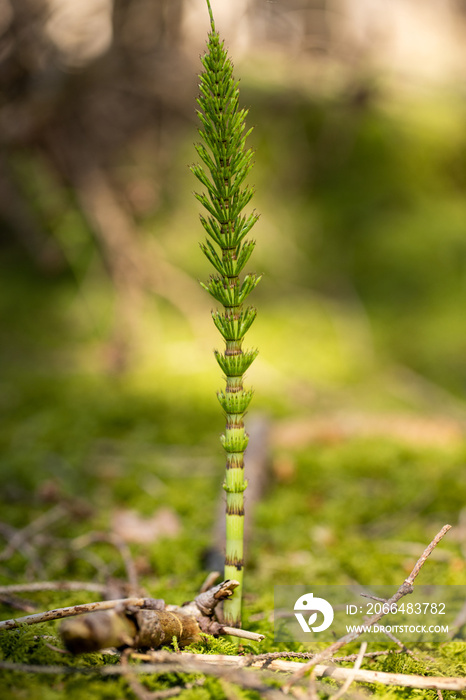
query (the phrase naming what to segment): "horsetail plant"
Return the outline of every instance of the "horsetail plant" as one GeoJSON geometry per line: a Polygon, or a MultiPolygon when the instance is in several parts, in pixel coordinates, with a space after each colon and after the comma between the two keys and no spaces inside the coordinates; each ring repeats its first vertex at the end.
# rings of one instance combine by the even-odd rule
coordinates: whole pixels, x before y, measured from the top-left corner
{"type": "Polygon", "coordinates": [[[221,441],[226,454],[226,472],[224,486],[226,493],[226,530],[225,579],[236,579],[240,584],[232,597],[225,601],[224,611],[225,622],[233,626],[241,625],[241,608],[243,573],[244,493],[247,483],[244,478],[244,455],[248,442],[243,419],[254,392],[243,388],[244,374],[257,355],[258,350],[242,350],[243,341],[256,316],[254,307],[243,307],[245,300],[261,279],[256,274],[241,274],[255,247],[255,242],[245,238],[259,217],[255,212],[246,216],[242,212],[253,196],[253,189],[243,183],[252,167],[253,151],[244,147],[252,128],[245,133],[245,121],[247,110],[239,109],[239,88],[233,77],[233,66],[216,30],[210,2],[206,0],[210,18],[211,30],[208,36],[207,51],[201,60],[204,69],[200,77],[199,116],[202,126],[199,130],[202,140],[195,148],[204,166],[194,165],[191,170],[208,192],[194,195],[207,211],[207,216],[199,216],[208,237],[200,247],[216,271],[207,284],[201,284],[224,309],[212,311],[212,320],[226,343],[224,352],[214,351],[215,357],[225,376],[226,383],[225,390],[216,394],[225,414],[226,426],[221,441]]]}

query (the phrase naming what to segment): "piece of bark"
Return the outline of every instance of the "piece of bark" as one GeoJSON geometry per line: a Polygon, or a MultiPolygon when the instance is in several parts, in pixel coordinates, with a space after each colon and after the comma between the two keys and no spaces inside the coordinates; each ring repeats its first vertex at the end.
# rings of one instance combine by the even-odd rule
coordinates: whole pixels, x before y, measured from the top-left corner
{"type": "Polygon", "coordinates": [[[172,643],[174,636],[180,646],[183,647],[200,640],[201,629],[196,619],[189,615],[161,610],[116,610],[100,611],[76,618],[71,618],[63,622],[60,629],[62,639],[67,649],[73,653],[88,653],[111,647],[121,648],[130,647],[139,649],[158,648],[172,643]]]}
{"type": "Polygon", "coordinates": [[[121,615],[116,609],[108,611],[99,611],[75,618],[66,619],[60,626],[60,634],[66,648],[74,654],[94,652],[104,648],[113,647],[120,648],[126,646],[131,646],[137,631],[135,623],[125,615],[121,615]]]}
{"type": "Polygon", "coordinates": [[[177,612],[161,611],[141,611],[137,612],[136,617],[138,628],[138,632],[135,638],[133,646],[137,648],[158,648],[171,643],[175,637],[180,647],[183,647],[201,640],[201,629],[197,620],[192,616],[177,612]]]}

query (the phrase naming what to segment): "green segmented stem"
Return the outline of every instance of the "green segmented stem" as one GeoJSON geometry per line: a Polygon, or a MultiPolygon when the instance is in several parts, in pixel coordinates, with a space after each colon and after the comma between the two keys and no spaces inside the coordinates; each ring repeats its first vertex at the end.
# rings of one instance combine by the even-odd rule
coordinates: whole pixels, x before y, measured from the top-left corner
{"type": "Polygon", "coordinates": [[[238,580],[240,584],[231,598],[224,602],[224,615],[226,623],[233,626],[240,626],[243,571],[244,491],[247,485],[244,476],[244,454],[248,441],[243,419],[252,397],[252,391],[243,388],[244,374],[257,355],[257,350],[242,350],[243,339],[256,317],[256,310],[250,306],[243,308],[243,303],[260,280],[260,276],[249,274],[240,279],[241,274],[253,251],[256,242],[245,238],[259,217],[254,212],[246,216],[241,212],[253,197],[253,189],[243,183],[252,167],[253,151],[244,147],[249,132],[245,132],[246,109],[239,109],[239,94],[238,83],[234,81],[232,64],[216,30],[210,4],[207,0],[211,26],[207,44],[207,52],[201,59],[204,69],[200,77],[199,116],[202,127],[198,130],[203,141],[195,146],[203,165],[193,165],[191,170],[208,192],[194,194],[207,212],[207,216],[199,216],[208,237],[200,247],[217,273],[203,287],[224,309],[212,311],[213,321],[225,342],[225,352],[215,351],[215,357],[225,376],[226,386],[217,395],[226,417],[226,427],[221,439],[226,455],[226,472],[224,486],[226,493],[226,533],[225,578],[238,580]]]}

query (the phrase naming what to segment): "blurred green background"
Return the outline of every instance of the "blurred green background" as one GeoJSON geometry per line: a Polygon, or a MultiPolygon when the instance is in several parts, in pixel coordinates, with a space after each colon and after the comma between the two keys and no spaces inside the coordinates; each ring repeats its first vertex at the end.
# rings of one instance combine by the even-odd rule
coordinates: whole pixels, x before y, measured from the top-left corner
{"type": "MultiPolygon", "coordinates": [[[[249,585],[270,604],[271,580],[293,583],[300,580],[398,582],[445,521],[456,528],[427,578],[459,583],[464,580],[464,477],[466,250],[466,77],[464,69],[464,3],[357,3],[304,0],[289,2],[212,0],[219,32],[226,37],[253,132],[248,141],[257,154],[250,180],[257,190],[253,202],[261,217],[253,232],[258,244],[249,268],[265,275],[252,300],[260,312],[245,344],[261,350],[246,379],[256,390],[250,418],[264,414],[270,423],[268,489],[255,509],[256,525],[250,541],[250,562],[257,575],[249,585]]],[[[48,559],[40,563],[22,549],[0,563],[2,580],[123,575],[122,567],[101,551],[102,565],[71,557],[62,543],[92,529],[112,532],[121,508],[147,519],[163,505],[171,507],[179,529],[135,546],[143,580],[153,594],[169,589],[187,594],[202,577],[221,490],[223,459],[218,439],[223,419],[214,394],[223,384],[211,350],[220,342],[210,318],[210,300],[197,283],[211,273],[197,243],[203,235],[193,191],[197,185],[187,166],[195,160],[197,75],[209,22],[202,0],[107,1],[15,0],[1,11],[0,184],[2,311],[0,358],[2,536],[6,547],[12,533],[63,502],[69,511],[51,535],[33,546],[47,547],[48,559]]]]}

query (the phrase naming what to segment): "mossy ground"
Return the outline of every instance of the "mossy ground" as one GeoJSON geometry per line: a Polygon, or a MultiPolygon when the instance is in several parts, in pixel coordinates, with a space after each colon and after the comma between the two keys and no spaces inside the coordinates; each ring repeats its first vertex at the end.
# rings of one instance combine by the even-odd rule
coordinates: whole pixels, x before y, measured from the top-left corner
{"type": "MultiPolygon", "coordinates": [[[[221,453],[216,447],[220,420],[200,396],[176,410],[155,391],[140,395],[130,380],[96,377],[35,376],[22,385],[16,381],[16,398],[3,420],[2,521],[21,528],[58,503],[64,503],[69,513],[45,531],[46,542],[36,550],[39,570],[34,571],[30,552],[21,550],[1,565],[1,584],[38,579],[94,581],[105,573],[124,580],[125,570],[117,549],[105,543],[90,544],[87,552],[72,552],[71,541],[89,531],[111,532],[113,514],[119,508],[131,508],[148,517],[161,506],[170,506],[178,514],[182,528],[177,537],[130,546],[144,587],[150,595],[178,604],[194,596],[206,573],[203,556],[210,543],[220,490],[221,453]]],[[[455,523],[466,499],[466,481],[463,477],[466,445],[458,444],[440,448],[412,446],[386,438],[363,438],[285,449],[275,456],[276,470],[263,501],[255,508],[255,526],[249,547],[244,626],[267,635],[265,643],[243,645],[246,652],[276,651],[287,646],[273,644],[273,626],[270,621],[274,584],[366,582],[399,586],[414,565],[416,556],[446,521],[455,523]],[[406,553],[402,543],[410,543],[414,553],[406,553]],[[285,478],[279,468],[286,461],[285,478]]],[[[3,697],[68,698],[134,697],[123,679],[82,676],[40,676],[2,671],[3,697]]],[[[38,635],[49,635],[58,647],[56,623],[1,634],[2,659],[23,663],[90,666],[116,662],[115,658],[96,654],[73,659],[49,648],[38,635]]],[[[463,675],[466,646],[458,641],[438,647],[415,649],[416,661],[404,654],[369,662],[369,668],[396,672],[463,675]]],[[[441,555],[430,558],[420,576],[422,583],[465,584],[466,569],[459,541],[447,537],[441,545],[441,555]]],[[[46,593],[26,595],[42,609],[91,601],[95,593],[46,593]]],[[[220,682],[211,679],[182,693],[184,698],[226,698],[220,682]]],[[[176,674],[143,680],[149,689],[159,689],[184,682],[176,674]]],[[[234,653],[236,648],[226,640],[210,641],[199,650],[215,653],[234,653]]],[[[411,697],[412,691],[376,687],[370,691],[381,697],[411,697]]],[[[1,609],[3,619],[14,614],[6,604],[1,609]]],[[[417,697],[436,697],[431,691],[422,691],[417,697]]],[[[358,649],[356,642],[343,651],[348,654],[358,649]]],[[[295,642],[289,650],[302,650],[295,642]]],[[[257,697],[250,690],[244,696],[257,697]]]]}

